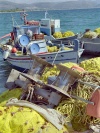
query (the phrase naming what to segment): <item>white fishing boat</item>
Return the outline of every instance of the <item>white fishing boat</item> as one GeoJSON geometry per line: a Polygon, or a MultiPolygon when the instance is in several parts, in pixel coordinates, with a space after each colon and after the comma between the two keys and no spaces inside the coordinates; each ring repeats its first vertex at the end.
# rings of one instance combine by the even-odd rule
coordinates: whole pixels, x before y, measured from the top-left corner
{"type": "MultiPolygon", "coordinates": [[[[33,63],[33,60],[31,59],[31,55],[34,54],[44,59],[48,62],[52,64],[57,64],[67,62],[72,62],[77,63],[79,58],[81,57],[81,53],[82,54],[84,49],[79,49],[79,42],[78,40],[74,40],[75,38],[73,39],[74,41],[74,47],[66,49],[68,48],[62,43],[58,45],[57,43],[52,43],[56,50],[55,49],[51,52],[52,51],[49,51],[47,47],[49,47],[47,43],[47,40],[51,40],[55,38],[52,38],[52,32],[59,31],[60,29],[60,20],[55,20],[48,18],[47,19],[45,15],[45,19],[41,19],[40,23],[39,23],[35,21],[31,21],[31,23],[29,23],[24,17],[24,23],[28,23],[29,24],[13,26],[13,30],[11,33],[11,40],[10,44],[8,43],[2,47],[3,53],[3,59],[5,60],[15,68],[19,70],[25,70],[23,71],[30,69],[33,63]],[[45,36],[44,34],[45,32],[45,36]],[[15,48],[15,52],[14,50],[15,48]]],[[[52,47],[49,48],[52,49],[52,47]]]]}
{"type": "Polygon", "coordinates": [[[78,40],[75,40],[75,47],[72,49],[66,50],[62,47],[60,48],[58,52],[51,52],[51,53],[47,51],[47,46],[45,40],[39,40],[38,42],[34,41],[34,42],[30,44],[29,49],[30,53],[25,55],[24,56],[22,52],[19,54],[18,52],[14,53],[9,52],[9,50],[5,50],[3,54],[3,58],[7,60],[7,61],[12,67],[18,69],[16,70],[25,71],[31,68],[32,67],[34,62],[33,61],[31,57],[32,54],[34,54],[52,64],[57,64],[67,62],[72,62],[77,63],[79,58],[78,55],[78,44],[79,46],[78,40]]]}

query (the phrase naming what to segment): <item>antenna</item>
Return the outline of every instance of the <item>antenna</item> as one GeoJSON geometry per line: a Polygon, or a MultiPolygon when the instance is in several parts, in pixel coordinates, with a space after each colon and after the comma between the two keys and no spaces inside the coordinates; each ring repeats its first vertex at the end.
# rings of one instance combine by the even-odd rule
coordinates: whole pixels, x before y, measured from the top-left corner
{"type": "Polygon", "coordinates": [[[46,10],[45,15],[45,20],[47,17],[48,12],[46,10]]]}
{"type": "Polygon", "coordinates": [[[22,16],[23,17],[21,17],[23,21],[24,19],[24,23],[25,25],[27,21],[26,17],[28,14],[27,15],[24,9],[23,8],[23,12],[19,14],[22,16]]]}
{"type": "Polygon", "coordinates": [[[47,14],[50,19],[53,17],[46,11],[45,12],[45,20],[47,18],[47,14]]]}

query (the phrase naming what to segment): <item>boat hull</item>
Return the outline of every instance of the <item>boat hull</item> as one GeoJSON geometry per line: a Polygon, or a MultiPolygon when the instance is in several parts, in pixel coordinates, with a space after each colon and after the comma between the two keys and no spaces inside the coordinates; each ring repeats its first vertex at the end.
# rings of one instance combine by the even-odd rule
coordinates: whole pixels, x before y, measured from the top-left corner
{"type": "Polygon", "coordinates": [[[83,46],[84,50],[83,54],[89,54],[100,55],[100,38],[88,39],[90,38],[83,38],[82,37],[81,42],[83,42],[83,46]]]}
{"type": "MultiPolygon", "coordinates": [[[[57,53],[57,52],[50,53],[38,54],[36,55],[39,57],[40,57],[48,62],[52,64],[57,64],[61,63],[70,62],[77,63],[78,61],[78,52],[76,51],[71,50],[67,51],[61,51],[57,53]]],[[[13,54],[12,54],[7,58],[8,64],[9,62],[11,66],[12,65],[13,68],[15,68],[20,71],[26,71],[31,68],[34,62],[34,59],[33,61],[29,55],[26,55],[20,56],[13,54]]]]}

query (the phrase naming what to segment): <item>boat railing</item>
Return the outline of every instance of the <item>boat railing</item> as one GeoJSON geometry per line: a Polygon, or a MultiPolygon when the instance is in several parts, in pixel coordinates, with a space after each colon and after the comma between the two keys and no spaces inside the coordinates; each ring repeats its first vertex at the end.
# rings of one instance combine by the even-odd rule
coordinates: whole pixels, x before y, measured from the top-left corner
{"type": "Polygon", "coordinates": [[[87,44],[99,44],[100,46],[100,43],[92,42],[84,42],[83,40],[83,45],[84,43],[87,44]]]}
{"type": "Polygon", "coordinates": [[[69,47],[72,46],[73,46],[73,45],[72,41],[68,40],[51,40],[53,44],[54,43],[59,44],[63,44],[69,47]]]}

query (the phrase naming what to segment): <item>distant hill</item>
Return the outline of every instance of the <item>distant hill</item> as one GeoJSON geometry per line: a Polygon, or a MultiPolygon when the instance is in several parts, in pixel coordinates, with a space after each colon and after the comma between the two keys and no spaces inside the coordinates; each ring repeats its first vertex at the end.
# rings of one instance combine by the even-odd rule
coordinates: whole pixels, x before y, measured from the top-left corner
{"type": "Polygon", "coordinates": [[[100,4],[98,4],[95,2],[91,0],[83,0],[85,1],[81,0],[75,0],[77,1],[72,0],[74,1],[59,2],[43,2],[39,3],[41,2],[29,4],[20,4],[13,2],[4,1],[0,1],[0,10],[9,10],[18,8],[18,9],[33,10],[56,10],[71,9],[79,9],[94,8],[99,8],[100,6],[100,4]]]}
{"type": "Polygon", "coordinates": [[[19,8],[22,9],[27,7],[29,5],[25,4],[18,4],[14,2],[4,1],[0,1],[0,10],[7,10],[19,8]]]}

